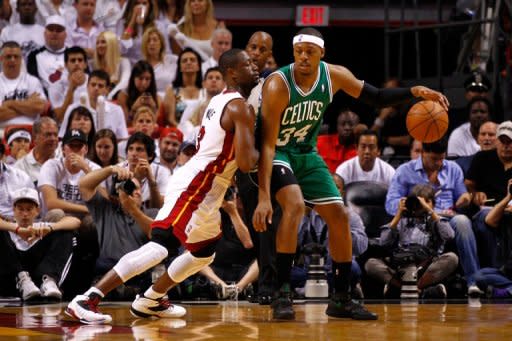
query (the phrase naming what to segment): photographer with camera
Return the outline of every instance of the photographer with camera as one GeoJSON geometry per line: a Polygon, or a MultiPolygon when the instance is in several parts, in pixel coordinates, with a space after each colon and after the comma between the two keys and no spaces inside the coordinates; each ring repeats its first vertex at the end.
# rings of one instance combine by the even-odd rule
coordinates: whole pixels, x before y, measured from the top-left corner
{"type": "MultiPolygon", "coordinates": [[[[95,276],[102,275],[112,267],[121,257],[145,244],[149,239],[150,227],[157,210],[145,210],[142,205],[142,196],[140,182],[129,169],[118,166],[110,166],[90,172],[81,179],[79,183],[80,192],[96,226],[99,248],[99,256],[96,261],[95,276]],[[119,198],[118,203],[110,200],[104,191],[99,191],[101,183],[111,176],[116,180],[113,186],[115,193],[119,198]]],[[[147,283],[140,283],[140,285],[147,285],[147,283]]]]}
{"type": "Polygon", "coordinates": [[[365,270],[369,276],[378,280],[385,284],[385,294],[389,293],[391,288],[398,289],[401,285],[403,273],[408,266],[413,265],[417,267],[418,279],[417,284],[418,290],[426,298],[446,298],[446,288],[440,283],[456,269],[458,264],[458,256],[451,252],[442,253],[446,242],[454,237],[454,232],[447,219],[441,217],[434,211],[435,203],[435,192],[432,186],[425,184],[413,186],[410,196],[400,198],[398,210],[391,222],[383,226],[381,232],[381,246],[390,248],[391,256],[389,260],[370,258],[365,265],[365,270]]]}

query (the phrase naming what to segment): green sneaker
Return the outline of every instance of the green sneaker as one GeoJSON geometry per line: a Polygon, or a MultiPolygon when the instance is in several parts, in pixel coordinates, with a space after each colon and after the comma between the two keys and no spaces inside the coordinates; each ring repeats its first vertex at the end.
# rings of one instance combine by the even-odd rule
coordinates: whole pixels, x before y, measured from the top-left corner
{"type": "Polygon", "coordinates": [[[277,296],[273,300],[271,304],[272,314],[273,319],[278,320],[295,320],[295,313],[293,308],[293,304],[291,296],[291,292],[288,284],[284,284],[281,288],[277,296]]]}
{"type": "Polygon", "coordinates": [[[362,305],[356,301],[351,299],[349,295],[342,296],[340,295],[334,295],[330,300],[327,307],[326,312],[328,316],[340,318],[350,318],[356,320],[377,320],[379,316],[369,311],[362,305]]]}

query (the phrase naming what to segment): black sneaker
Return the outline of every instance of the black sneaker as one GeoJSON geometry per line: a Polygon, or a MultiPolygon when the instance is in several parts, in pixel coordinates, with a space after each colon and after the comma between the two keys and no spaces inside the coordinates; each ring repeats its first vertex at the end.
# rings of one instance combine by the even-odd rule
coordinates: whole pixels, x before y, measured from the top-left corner
{"type": "Polygon", "coordinates": [[[436,284],[438,285],[428,287],[423,290],[422,298],[429,299],[445,299],[447,296],[447,292],[445,286],[442,284],[436,284]]]}
{"type": "Polygon", "coordinates": [[[295,313],[293,308],[293,304],[289,287],[284,285],[278,294],[278,296],[274,298],[271,304],[272,314],[273,319],[280,320],[295,320],[295,313]]]}
{"type": "Polygon", "coordinates": [[[342,318],[350,318],[356,320],[377,320],[379,316],[369,311],[362,305],[348,296],[343,297],[336,295],[329,300],[328,306],[326,310],[326,313],[328,316],[342,318]]]}

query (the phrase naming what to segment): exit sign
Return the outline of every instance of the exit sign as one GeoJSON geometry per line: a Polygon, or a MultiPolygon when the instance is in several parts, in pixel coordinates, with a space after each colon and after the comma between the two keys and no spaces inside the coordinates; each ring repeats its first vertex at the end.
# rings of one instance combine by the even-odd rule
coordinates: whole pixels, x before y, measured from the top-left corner
{"type": "Polygon", "coordinates": [[[328,26],[329,20],[329,6],[325,5],[298,5],[296,12],[296,26],[328,26]]]}

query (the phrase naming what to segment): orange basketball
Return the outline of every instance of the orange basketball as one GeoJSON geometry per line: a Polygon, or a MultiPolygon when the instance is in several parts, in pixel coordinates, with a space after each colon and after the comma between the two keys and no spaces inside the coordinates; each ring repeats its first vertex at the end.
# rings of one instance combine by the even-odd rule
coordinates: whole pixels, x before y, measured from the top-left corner
{"type": "Polygon", "coordinates": [[[437,141],[443,137],[448,128],[449,120],[447,112],[444,109],[439,103],[429,100],[424,100],[413,105],[409,111],[406,118],[406,123],[407,129],[410,135],[419,141],[428,143],[437,141]]]}

